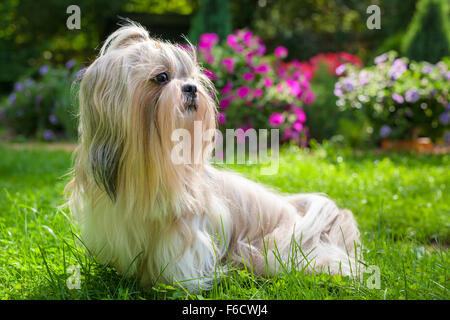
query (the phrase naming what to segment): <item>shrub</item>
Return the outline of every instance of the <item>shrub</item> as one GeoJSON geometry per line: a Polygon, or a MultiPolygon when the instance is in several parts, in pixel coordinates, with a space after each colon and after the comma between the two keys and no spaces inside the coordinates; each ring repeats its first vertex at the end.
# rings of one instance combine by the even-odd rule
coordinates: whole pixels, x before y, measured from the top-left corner
{"type": "Polygon", "coordinates": [[[403,51],[404,55],[412,60],[421,61],[428,61],[434,63],[438,62],[441,58],[450,54],[450,26],[448,20],[448,7],[447,0],[422,0],[417,3],[417,10],[407,31],[403,44],[403,51]]]}
{"type": "Polygon", "coordinates": [[[440,138],[450,123],[450,73],[449,69],[450,63],[449,58],[434,64],[426,62],[409,62],[407,58],[397,58],[396,52],[389,52],[375,58],[375,65],[360,70],[347,64],[347,74],[336,83],[334,93],[338,98],[337,105],[344,109],[352,108],[364,111],[370,120],[373,127],[372,137],[376,140],[384,138],[397,139],[408,139],[425,136],[435,139],[440,138]]]}
{"type": "Polygon", "coordinates": [[[65,67],[53,68],[47,65],[41,66],[35,78],[31,77],[24,77],[15,83],[13,92],[2,102],[0,109],[0,120],[9,131],[15,135],[22,135],[28,138],[35,138],[50,141],[62,138],[76,138],[77,134],[76,116],[76,103],[73,103],[70,92],[72,83],[76,76],[77,72],[76,64],[73,59],[66,63],[65,67]]]}
{"type": "Polygon", "coordinates": [[[305,126],[306,116],[302,106],[311,104],[316,97],[310,88],[310,81],[311,74],[305,71],[303,65],[297,61],[286,62],[282,60],[288,55],[287,49],[281,46],[276,48],[272,54],[266,54],[266,48],[262,41],[249,30],[239,30],[232,34],[228,35],[226,41],[219,44],[219,37],[215,34],[204,34],[200,37],[199,46],[200,59],[205,68],[205,72],[213,81],[219,93],[219,110],[218,121],[221,128],[241,128],[245,131],[250,128],[280,128],[280,136],[283,141],[294,141],[302,145],[306,145],[307,135],[305,126]]]}
{"type": "Polygon", "coordinates": [[[307,123],[311,138],[321,141],[325,139],[329,139],[333,136],[338,133],[341,120],[349,117],[350,115],[342,112],[336,108],[336,98],[333,93],[334,85],[345,63],[350,63],[358,67],[362,66],[361,60],[355,56],[345,52],[331,53],[319,54],[311,58],[305,65],[309,66],[309,70],[312,74],[311,87],[317,98],[310,106],[305,107],[305,111],[307,116],[307,123]]]}

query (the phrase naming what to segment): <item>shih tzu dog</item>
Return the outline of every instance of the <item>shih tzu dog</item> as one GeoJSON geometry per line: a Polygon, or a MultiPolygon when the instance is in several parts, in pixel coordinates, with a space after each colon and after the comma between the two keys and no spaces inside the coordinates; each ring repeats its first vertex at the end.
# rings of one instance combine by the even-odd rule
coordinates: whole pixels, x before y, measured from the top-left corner
{"type": "MultiPolygon", "coordinates": [[[[294,268],[312,273],[327,272],[334,274],[351,275],[356,271],[358,263],[357,251],[359,232],[352,213],[338,208],[332,200],[317,194],[282,195],[234,173],[217,169],[208,163],[208,153],[203,154],[195,164],[179,164],[172,161],[171,154],[174,143],[171,138],[173,131],[182,128],[192,132],[195,121],[201,121],[203,133],[216,127],[216,105],[212,94],[214,87],[197,63],[194,50],[151,38],[146,30],[137,24],[130,23],[111,34],[105,42],[98,57],[85,71],[79,87],[79,144],[77,148],[73,179],[68,186],[70,210],[80,226],[83,244],[100,262],[111,264],[121,273],[138,278],[142,285],[147,286],[159,282],[180,284],[189,290],[208,289],[216,275],[226,273],[226,266],[246,267],[257,275],[268,276],[294,268]]],[[[202,140],[204,145],[212,143],[213,137],[202,140]]]]}

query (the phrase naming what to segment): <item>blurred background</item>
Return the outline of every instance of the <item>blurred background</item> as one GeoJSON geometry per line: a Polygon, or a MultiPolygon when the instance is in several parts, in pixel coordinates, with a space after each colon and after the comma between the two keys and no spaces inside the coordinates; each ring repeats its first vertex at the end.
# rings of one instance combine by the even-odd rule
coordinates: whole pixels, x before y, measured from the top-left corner
{"type": "Polygon", "coordinates": [[[153,36],[184,45],[186,37],[197,46],[202,65],[218,88],[219,122],[221,128],[280,128],[283,141],[303,146],[326,140],[355,147],[388,147],[398,140],[414,149],[419,138],[424,147],[442,145],[450,140],[449,72],[450,14],[447,0],[286,0],[282,1],[266,0],[81,0],[2,0],[0,5],[0,133],[2,140],[14,141],[33,140],[56,141],[74,141],[77,136],[76,80],[82,78],[83,69],[93,61],[102,42],[117,27],[121,17],[137,21],[148,29],[153,36]],[[65,11],[73,3],[81,9],[80,29],[69,30],[66,23],[71,14],[65,11]],[[375,12],[381,28],[370,29],[368,20],[375,12]],[[369,5],[377,5],[380,10],[378,18],[375,11],[367,12],[369,5]]]}

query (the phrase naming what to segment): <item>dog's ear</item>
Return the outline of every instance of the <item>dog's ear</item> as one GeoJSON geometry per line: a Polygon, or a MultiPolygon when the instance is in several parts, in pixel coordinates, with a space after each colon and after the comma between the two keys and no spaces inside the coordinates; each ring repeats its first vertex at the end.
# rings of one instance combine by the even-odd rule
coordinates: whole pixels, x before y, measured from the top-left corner
{"type": "Polygon", "coordinates": [[[98,186],[105,191],[112,201],[115,201],[117,194],[117,188],[119,169],[120,159],[122,152],[122,146],[117,144],[112,139],[108,139],[105,141],[96,141],[90,146],[89,153],[90,166],[95,181],[98,186]]]}

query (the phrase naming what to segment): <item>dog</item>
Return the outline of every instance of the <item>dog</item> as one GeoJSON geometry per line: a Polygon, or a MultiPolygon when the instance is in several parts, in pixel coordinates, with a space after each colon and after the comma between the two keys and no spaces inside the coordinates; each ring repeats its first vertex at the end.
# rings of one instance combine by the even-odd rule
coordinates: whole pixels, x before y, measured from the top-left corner
{"type": "MultiPolygon", "coordinates": [[[[103,45],[97,58],[86,70],[79,83],[79,140],[73,172],[73,178],[67,186],[69,208],[81,231],[81,239],[88,250],[99,262],[112,265],[120,273],[137,278],[143,286],[151,286],[158,282],[181,285],[190,291],[209,290],[216,276],[227,273],[227,267],[246,268],[259,276],[272,276],[279,272],[296,269],[311,273],[328,272],[332,274],[353,275],[358,264],[357,249],[361,241],[358,228],[351,211],[339,209],[334,202],[325,196],[317,194],[284,195],[231,171],[220,170],[210,165],[208,153],[201,157],[197,164],[176,164],[171,161],[171,151],[174,145],[170,134],[180,127],[192,133],[194,121],[201,121],[203,133],[215,128],[217,113],[213,85],[196,61],[195,50],[186,48],[150,37],[147,30],[134,22],[121,27],[109,36],[103,45]]],[[[202,143],[207,144],[213,142],[211,137],[202,143]]]]}

